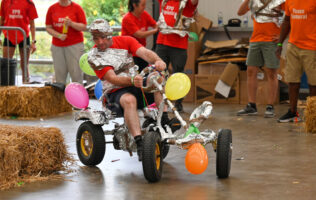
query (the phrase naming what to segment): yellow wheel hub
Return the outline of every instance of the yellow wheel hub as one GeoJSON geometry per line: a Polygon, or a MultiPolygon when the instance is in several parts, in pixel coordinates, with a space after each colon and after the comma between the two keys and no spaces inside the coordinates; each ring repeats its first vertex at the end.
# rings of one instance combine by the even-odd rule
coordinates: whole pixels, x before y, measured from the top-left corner
{"type": "Polygon", "coordinates": [[[161,160],[160,152],[160,148],[158,143],[156,143],[155,153],[156,161],[156,166],[158,171],[160,168],[160,158],[161,160]]]}
{"type": "Polygon", "coordinates": [[[91,155],[93,148],[93,142],[92,137],[90,133],[91,132],[86,131],[82,134],[80,144],[81,142],[81,146],[82,154],[83,152],[84,156],[88,156],[87,157],[91,155]]]}

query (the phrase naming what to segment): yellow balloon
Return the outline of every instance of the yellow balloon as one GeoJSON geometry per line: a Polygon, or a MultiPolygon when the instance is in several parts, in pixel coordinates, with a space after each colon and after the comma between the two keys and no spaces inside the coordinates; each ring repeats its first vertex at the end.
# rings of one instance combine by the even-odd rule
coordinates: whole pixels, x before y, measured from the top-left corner
{"type": "Polygon", "coordinates": [[[168,99],[171,100],[175,100],[183,98],[190,90],[191,84],[189,77],[186,74],[182,73],[175,73],[169,77],[166,83],[165,89],[165,93],[168,99]]]}

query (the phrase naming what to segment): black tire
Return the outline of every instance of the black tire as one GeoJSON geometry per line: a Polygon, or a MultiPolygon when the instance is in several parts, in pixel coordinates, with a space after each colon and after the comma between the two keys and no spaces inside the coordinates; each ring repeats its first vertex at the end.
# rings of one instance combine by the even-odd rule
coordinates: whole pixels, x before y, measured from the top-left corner
{"type": "Polygon", "coordinates": [[[219,179],[220,178],[226,178],[229,176],[231,167],[232,147],[232,134],[231,130],[227,129],[221,129],[218,135],[216,153],[216,173],[219,179]]]}
{"type": "Polygon", "coordinates": [[[170,149],[170,145],[164,142],[162,148],[163,146],[162,151],[162,159],[165,159],[168,154],[170,149]]]}
{"type": "Polygon", "coordinates": [[[89,166],[93,166],[97,165],[103,160],[105,153],[105,138],[103,130],[102,130],[101,126],[95,125],[90,122],[91,121],[86,121],[80,125],[77,132],[76,141],[77,153],[81,162],[85,165],[89,166]]]}
{"type": "Polygon", "coordinates": [[[162,145],[160,134],[156,132],[148,132],[148,133],[144,135],[143,142],[143,154],[142,158],[143,172],[145,177],[148,182],[157,182],[161,179],[162,173],[163,164],[161,152],[162,148],[161,149],[162,145]]]}

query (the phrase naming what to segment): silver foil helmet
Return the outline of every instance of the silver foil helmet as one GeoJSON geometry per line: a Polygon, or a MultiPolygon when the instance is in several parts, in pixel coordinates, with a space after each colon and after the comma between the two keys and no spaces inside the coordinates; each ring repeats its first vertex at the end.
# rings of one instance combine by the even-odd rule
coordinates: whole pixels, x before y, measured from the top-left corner
{"type": "Polygon", "coordinates": [[[102,19],[97,19],[95,20],[91,23],[89,29],[89,31],[92,35],[95,32],[99,32],[104,34],[108,36],[112,35],[113,31],[109,24],[106,20],[102,19]]]}

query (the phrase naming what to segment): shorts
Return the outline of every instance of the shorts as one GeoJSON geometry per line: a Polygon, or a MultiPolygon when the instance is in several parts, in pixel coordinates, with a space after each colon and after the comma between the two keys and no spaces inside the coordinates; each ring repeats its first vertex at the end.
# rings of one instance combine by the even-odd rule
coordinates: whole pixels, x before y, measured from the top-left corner
{"type": "MultiPolygon", "coordinates": [[[[124,111],[121,105],[120,104],[120,99],[122,95],[128,93],[132,94],[136,98],[137,102],[137,109],[141,109],[145,107],[146,105],[146,103],[144,99],[143,100],[143,95],[141,90],[142,89],[131,86],[132,87],[128,87],[122,88],[112,93],[109,93],[106,98],[107,98],[107,100],[106,107],[110,109],[117,117],[121,117],[124,115],[124,111]]],[[[154,94],[152,93],[145,93],[146,98],[149,105],[153,103],[154,103],[154,94]]]]}
{"type": "Polygon", "coordinates": [[[313,86],[316,86],[316,50],[308,50],[299,48],[293,44],[289,43],[288,43],[286,55],[287,65],[286,63],[285,74],[285,80],[290,83],[300,83],[302,74],[304,70],[307,76],[308,83],[313,86]]]}
{"type": "MultiPolygon", "coordinates": [[[[3,46],[16,47],[16,45],[15,45],[9,40],[5,37],[3,42],[3,46]]],[[[26,39],[26,43],[27,47],[30,46],[30,37],[27,37],[26,39]]],[[[23,48],[23,42],[22,40],[19,44],[18,42],[19,48],[23,48]]]]}
{"type": "Polygon", "coordinates": [[[262,67],[264,66],[271,69],[275,69],[279,68],[279,60],[276,55],[275,53],[277,48],[277,44],[273,42],[251,42],[250,45],[248,52],[246,64],[248,65],[246,66],[255,66],[262,67]]]}

